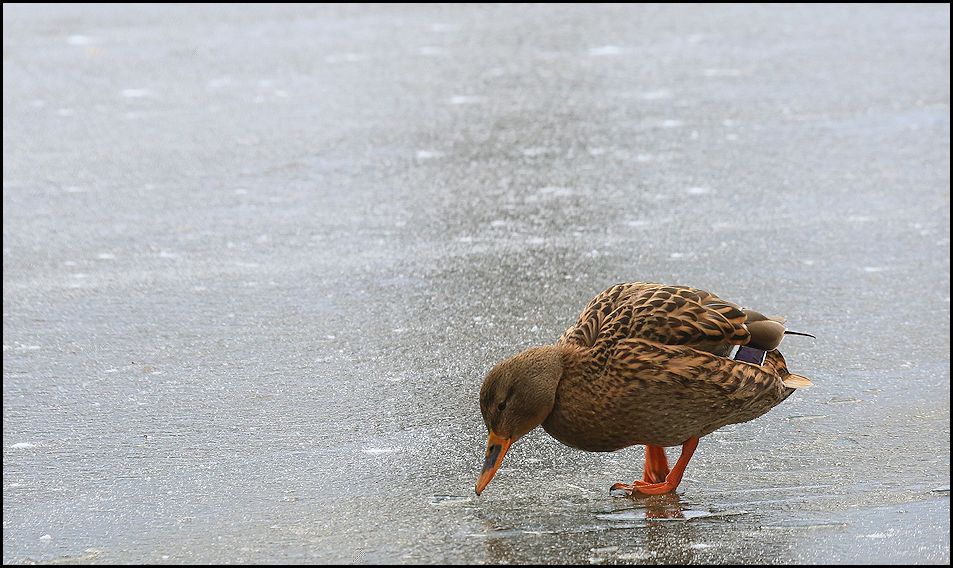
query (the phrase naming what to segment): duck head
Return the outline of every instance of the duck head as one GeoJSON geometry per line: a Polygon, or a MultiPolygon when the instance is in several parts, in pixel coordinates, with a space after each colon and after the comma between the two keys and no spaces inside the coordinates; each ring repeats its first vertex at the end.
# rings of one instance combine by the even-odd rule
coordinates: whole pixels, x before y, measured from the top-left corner
{"type": "Polygon", "coordinates": [[[507,451],[514,442],[544,422],[553,409],[557,387],[564,368],[563,357],[557,347],[550,346],[528,349],[498,364],[489,372],[484,380],[480,394],[481,411],[489,433],[485,461],[475,489],[477,495],[481,494],[497,472],[507,451]]]}

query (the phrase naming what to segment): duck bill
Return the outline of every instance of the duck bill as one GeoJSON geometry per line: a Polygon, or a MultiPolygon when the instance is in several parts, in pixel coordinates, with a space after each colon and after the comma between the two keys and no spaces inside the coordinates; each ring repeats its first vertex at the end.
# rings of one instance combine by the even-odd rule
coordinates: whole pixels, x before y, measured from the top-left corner
{"type": "Polygon", "coordinates": [[[513,438],[505,438],[496,434],[491,430],[488,437],[486,454],[483,469],[475,487],[475,493],[479,496],[493,478],[499,468],[506,453],[513,441],[513,438]]]}

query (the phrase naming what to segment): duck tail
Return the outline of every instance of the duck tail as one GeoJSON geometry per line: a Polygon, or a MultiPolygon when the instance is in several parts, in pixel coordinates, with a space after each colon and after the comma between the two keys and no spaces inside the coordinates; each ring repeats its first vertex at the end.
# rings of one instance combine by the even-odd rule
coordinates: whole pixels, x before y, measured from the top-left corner
{"type": "Polygon", "coordinates": [[[796,374],[790,373],[781,379],[785,387],[792,389],[805,388],[813,386],[813,382],[806,377],[796,374]]]}
{"type": "Polygon", "coordinates": [[[816,338],[813,334],[790,330],[785,327],[786,319],[781,316],[767,316],[754,310],[744,309],[746,319],[745,323],[750,335],[750,339],[747,345],[768,351],[776,349],[781,342],[785,335],[795,335],[816,338]]]}
{"type": "Polygon", "coordinates": [[[797,389],[810,387],[814,383],[809,379],[802,375],[792,373],[788,371],[785,360],[779,351],[773,350],[768,353],[765,362],[765,366],[774,371],[781,380],[787,390],[783,397],[786,398],[797,389]]]}
{"type": "Polygon", "coordinates": [[[809,337],[813,339],[817,339],[815,335],[809,333],[793,331],[791,330],[785,330],[783,335],[793,335],[809,337]]]}

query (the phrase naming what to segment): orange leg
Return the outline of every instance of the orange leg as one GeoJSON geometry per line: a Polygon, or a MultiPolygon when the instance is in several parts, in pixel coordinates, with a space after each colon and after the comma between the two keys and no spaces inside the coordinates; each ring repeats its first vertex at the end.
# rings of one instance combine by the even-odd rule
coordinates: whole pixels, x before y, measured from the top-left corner
{"type": "Polygon", "coordinates": [[[644,469],[643,482],[648,483],[659,483],[665,480],[670,471],[666,455],[663,447],[658,446],[646,445],[645,464],[644,469]]]}
{"type": "MultiPolygon", "coordinates": [[[[682,446],[681,454],[674,467],[665,477],[663,482],[657,482],[635,481],[633,485],[617,483],[612,486],[611,490],[622,490],[629,494],[638,493],[653,495],[663,494],[674,491],[682,479],[685,470],[698,444],[699,438],[693,437],[686,441],[682,446]]],[[[659,461],[656,455],[649,459],[649,450],[654,454],[656,450],[651,448],[656,448],[662,452],[662,456],[664,460],[664,449],[655,447],[647,446],[646,480],[650,478],[655,479],[656,465],[659,461]],[[650,471],[649,461],[653,463],[650,471]]]]}

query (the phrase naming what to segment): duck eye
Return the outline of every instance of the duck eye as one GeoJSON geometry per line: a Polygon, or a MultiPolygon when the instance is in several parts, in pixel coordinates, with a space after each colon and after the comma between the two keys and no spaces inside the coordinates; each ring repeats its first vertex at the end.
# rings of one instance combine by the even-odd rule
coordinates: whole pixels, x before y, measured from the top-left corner
{"type": "Polygon", "coordinates": [[[501,411],[505,410],[506,406],[506,404],[507,403],[503,402],[499,404],[498,409],[500,411],[501,411]]]}

